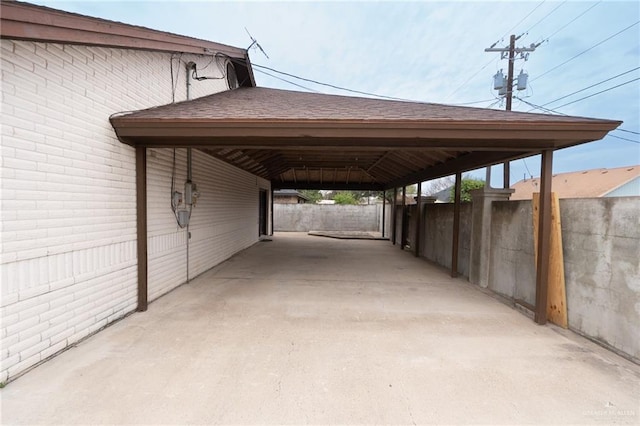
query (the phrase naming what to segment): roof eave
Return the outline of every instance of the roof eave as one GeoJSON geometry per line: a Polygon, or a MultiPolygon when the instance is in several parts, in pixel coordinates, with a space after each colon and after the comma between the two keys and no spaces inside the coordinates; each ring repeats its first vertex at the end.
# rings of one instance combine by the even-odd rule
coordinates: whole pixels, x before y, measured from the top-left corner
{"type": "Polygon", "coordinates": [[[603,138],[610,131],[616,128],[621,122],[602,120],[587,120],[574,123],[500,122],[443,120],[437,121],[376,121],[286,120],[282,121],[252,120],[189,120],[135,119],[117,115],[110,120],[121,141],[130,145],[173,144],[179,139],[184,146],[212,145],[227,146],[240,144],[244,146],[272,144],[276,147],[283,147],[292,140],[306,139],[305,146],[327,146],[327,140],[338,139],[340,147],[346,148],[350,142],[355,146],[402,147],[423,147],[425,141],[440,141],[442,148],[456,148],[458,141],[467,140],[466,148],[535,150],[563,147],[603,138]],[[488,146],[486,141],[493,141],[488,146]]]}
{"type": "Polygon", "coordinates": [[[167,52],[176,52],[206,55],[220,53],[243,61],[244,70],[239,70],[239,80],[246,86],[256,87],[246,49],[238,48],[218,43],[127,24],[67,12],[46,7],[26,3],[1,1],[2,9],[0,31],[0,38],[30,41],[93,46],[167,52]]]}

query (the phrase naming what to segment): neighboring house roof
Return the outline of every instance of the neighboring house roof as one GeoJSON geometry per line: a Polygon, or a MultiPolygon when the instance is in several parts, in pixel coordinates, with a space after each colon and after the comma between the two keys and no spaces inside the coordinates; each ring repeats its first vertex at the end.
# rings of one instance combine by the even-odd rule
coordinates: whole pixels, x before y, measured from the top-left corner
{"type": "Polygon", "coordinates": [[[307,201],[311,200],[305,195],[296,190],[286,189],[282,189],[280,190],[275,190],[274,192],[274,196],[279,197],[277,196],[284,197],[296,197],[301,198],[307,201]]]}
{"type": "Polygon", "coordinates": [[[309,93],[263,88],[241,88],[183,102],[112,117],[111,122],[120,140],[130,145],[152,147],[198,147],[228,162],[271,181],[274,188],[339,189],[360,189],[369,190],[398,187],[492,164],[603,138],[608,132],[620,125],[619,121],[505,111],[413,102],[406,102],[309,93]]]}
{"type": "Polygon", "coordinates": [[[233,59],[239,84],[243,86],[256,86],[248,55],[247,50],[213,42],[108,20],[91,17],[27,3],[2,0],[0,4],[0,38],[10,39],[85,45],[169,52],[188,53],[204,55],[222,54],[233,59]]]}
{"type": "Polygon", "coordinates": [[[429,196],[436,198],[436,202],[444,203],[448,203],[450,201],[451,193],[453,186],[449,187],[441,190],[429,196]]]}
{"type": "MultiPolygon", "coordinates": [[[[557,174],[553,175],[552,182],[552,191],[556,193],[559,198],[591,198],[602,197],[622,186],[640,177],[640,165],[608,169],[604,168],[557,174]]],[[[539,192],[540,182],[539,178],[523,179],[510,187],[515,190],[510,200],[522,200],[531,199],[534,192],[539,192]]]]}

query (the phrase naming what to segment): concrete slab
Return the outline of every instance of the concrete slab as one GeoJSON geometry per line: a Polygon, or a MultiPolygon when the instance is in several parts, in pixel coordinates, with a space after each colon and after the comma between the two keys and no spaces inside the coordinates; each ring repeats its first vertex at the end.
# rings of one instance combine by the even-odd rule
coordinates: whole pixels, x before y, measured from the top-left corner
{"type": "Polygon", "coordinates": [[[337,240],[290,233],[276,235],[270,244],[258,244],[150,305],[148,312],[134,314],[16,380],[0,391],[3,424],[76,424],[80,423],[143,424],[374,424],[480,423],[485,424],[583,424],[640,423],[640,367],[571,333],[548,326],[541,327],[462,280],[451,280],[446,272],[383,241],[337,240]]]}

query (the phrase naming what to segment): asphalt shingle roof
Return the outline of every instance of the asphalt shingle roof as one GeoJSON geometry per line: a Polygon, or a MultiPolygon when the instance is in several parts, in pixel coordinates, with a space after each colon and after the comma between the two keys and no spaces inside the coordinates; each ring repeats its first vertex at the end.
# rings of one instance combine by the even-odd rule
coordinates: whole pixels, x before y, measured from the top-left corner
{"type": "MultiPolygon", "coordinates": [[[[408,102],[300,92],[266,88],[252,87],[232,90],[218,93],[193,100],[171,104],[143,110],[124,116],[133,119],[210,120],[340,120],[357,121],[368,120],[447,121],[451,120],[476,121],[560,122],[575,123],[576,117],[504,111],[429,103],[408,102]]],[[[597,122],[597,119],[584,118],[584,121],[597,122]]]]}

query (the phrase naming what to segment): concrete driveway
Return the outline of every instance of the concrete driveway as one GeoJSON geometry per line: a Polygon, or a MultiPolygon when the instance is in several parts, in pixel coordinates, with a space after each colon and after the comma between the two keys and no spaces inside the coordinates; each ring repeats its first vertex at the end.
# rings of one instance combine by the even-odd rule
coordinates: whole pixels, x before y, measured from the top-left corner
{"type": "Polygon", "coordinates": [[[543,327],[463,281],[450,279],[446,272],[383,241],[339,240],[295,234],[277,234],[272,242],[260,243],[151,304],[147,313],[135,313],[15,381],[1,391],[2,424],[144,423],[149,424],[376,424],[480,423],[485,424],[564,423],[583,424],[640,423],[640,367],[570,333],[548,325],[543,327]]]}

